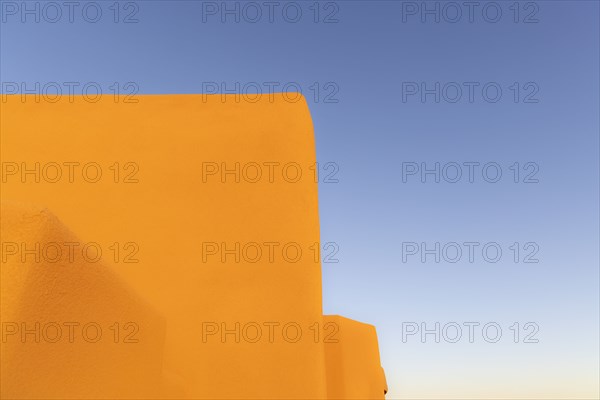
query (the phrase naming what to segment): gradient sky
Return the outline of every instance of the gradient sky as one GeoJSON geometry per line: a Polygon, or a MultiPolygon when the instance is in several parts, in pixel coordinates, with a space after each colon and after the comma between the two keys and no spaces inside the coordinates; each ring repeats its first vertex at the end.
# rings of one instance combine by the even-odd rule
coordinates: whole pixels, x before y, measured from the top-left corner
{"type": "MultiPolygon", "coordinates": [[[[256,2],[264,13],[253,22],[256,9],[239,2],[239,22],[233,14],[220,15],[224,2],[144,0],[118,3],[118,16],[113,1],[79,2],[70,23],[66,7],[60,17],[43,2],[25,2],[32,9],[39,6],[40,14],[22,15],[22,2],[1,1],[0,78],[3,93],[13,83],[44,87],[52,82],[98,83],[106,93],[116,81],[123,92],[134,90],[142,94],[203,93],[207,82],[225,83],[228,89],[252,90],[253,83],[279,82],[279,87],[300,88],[308,100],[314,123],[319,163],[338,165],[337,183],[319,182],[322,242],[337,242],[339,263],[323,263],[324,311],[375,324],[391,398],[599,398],[599,351],[599,20],[599,1],[475,2],[471,19],[465,2],[341,1],[278,2],[271,21],[262,1],[256,2]],[[413,335],[403,340],[403,322],[433,327],[477,321],[473,343],[469,343],[466,326],[458,343],[413,335]],[[423,263],[419,254],[402,256],[410,242],[427,245],[478,242],[473,263],[464,252],[459,262],[448,262],[454,255],[451,247],[438,264],[430,254],[423,263]],[[433,174],[402,176],[409,164],[447,172],[436,184],[433,174]],[[497,263],[485,261],[480,248],[491,241],[499,244],[503,255],[497,263]],[[479,328],[490,322],[503,328],[499,342],[487,343],[479,328]],[[482,178],[481,165],[501,167],[502,177],[495,184],[482,178]],[[434,92],[421,97],[421,84],[430,89],[440,84],[439,103],[434,92]],[[462,166],[462,177],[457,183],[447,182],[455,176],[454,162],[462,166]],[[479,163],[471,183],[465,163],[479,163]],[[535,249],[537,263],[524,262],[525,256],[535,249]],[[514,322],[520,323],[518,344],[514,342],[514,322]],[[538,326],[534,344],[524,338],[538,326]],[[518,242],[521,249],[516,263],[512,244],[518,242]],[[439,11],[439,20],[418,7],[439,11]],[[98,22],[92,23],[97,8],[103,10],[98,22]],[[457,87],[463,87],[462,97],[454,102],[457,87]],[[293,22],[297,9],[303,10],[298,22],[293,22]],[[498,86],[503,95],[494,103],[498,86]],[[520,173],[515,184],[515,162],[520,173]],[[469,100],[468,85],[475,89],[469,100]]],[[[487,180],[494,179],[495,171],[488,169],[487,180]]],[[[226,2],[234,10],[237,2],[226,2]]]]}

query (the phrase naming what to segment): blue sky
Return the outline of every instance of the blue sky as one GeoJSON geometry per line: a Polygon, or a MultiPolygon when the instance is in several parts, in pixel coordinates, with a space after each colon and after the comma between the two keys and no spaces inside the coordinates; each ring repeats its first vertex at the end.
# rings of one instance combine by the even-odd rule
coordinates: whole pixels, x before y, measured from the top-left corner
{"type": "Polygon", "coordinates": [[[338,183],[319,182],[322,241],[339,245],[338,263],[323,263],[324,312],[338,314],[376,325],[382,360],[390,387],[389,398],[598,397],[599,271],[599,3],[595,1],[528,1],[465,2],[323,1],[278,2],[270,9],[261,2],[145,1],[82,1],[72,10],[59,3],[1,1],[0,72],[4,94],[15,87],[52,92],[55,82],[65,91],[65,81],[101,88],[106,93],[118,87],[121,93],[201,93],[215,86],[249,93],[270,85],[287,90],[301,90],[307,98],[314,122],[319,164],[335,165],[338,183]],[[456,344],[444,337],[412,335],[402,340],[408,325],[434,329],[436,322],[450,330],[462,325],[463,336],[456,344]],[[502,338],[490,344],[479,329],[489,322],[502,327],[502,338]],[[422,261],[423,249],[435,249],[439,242],[440,263],[430,254],[422,261]],[[473,343],[466,338],[468,322],[478,323],[473,343]],[[468,243],[474,242],[473,263],[468,258],[468,243]],[[503,252],[498,262],[491,262],[497,247],[503,252]],[[457,259],[456,242],[463,254],[457,259]]]}

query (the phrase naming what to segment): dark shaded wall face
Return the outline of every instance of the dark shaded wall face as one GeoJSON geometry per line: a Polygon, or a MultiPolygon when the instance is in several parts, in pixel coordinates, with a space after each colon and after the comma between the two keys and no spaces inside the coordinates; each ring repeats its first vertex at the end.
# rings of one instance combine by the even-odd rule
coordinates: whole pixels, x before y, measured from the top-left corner
{"type": "Polygon", "coordinates": [[[95,95],[240,92],[240,102],[252,101],[254,92],[302,91],[310,107],[316,135],[324,310],[376,325],[391,398],[508,397],[598,397],[598,76],[599,6],[595,1],[477,2],[395,2],[387,1],[281,2],[277,4],[187,1],[81,2],[76,6],[0,1],[0,71],[3,93],[42,92],[41,101],[52,101],[52,93],[95,95]]]}

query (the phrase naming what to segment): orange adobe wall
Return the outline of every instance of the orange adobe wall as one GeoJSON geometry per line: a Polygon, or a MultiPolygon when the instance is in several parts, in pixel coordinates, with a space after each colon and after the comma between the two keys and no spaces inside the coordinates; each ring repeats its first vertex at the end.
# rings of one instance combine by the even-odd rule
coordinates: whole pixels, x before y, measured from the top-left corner
{"type": "Polygon", "coordinates": [[[61,97],[55,102],[37,101],[34,95],[3,95],[0,112],[2,177],[1,200],[1,397],[28,399],[132,398],[215,399],[383,399],[386,388],[374,327],[337,316],[322,315],[321,268],[315,146],[312,123],[306,101],[300,96],[264,95],[254,103],[240,102],[235,95],[147,95],[130,98],[105,96],[95,103],[81,97],[61,97]]]}

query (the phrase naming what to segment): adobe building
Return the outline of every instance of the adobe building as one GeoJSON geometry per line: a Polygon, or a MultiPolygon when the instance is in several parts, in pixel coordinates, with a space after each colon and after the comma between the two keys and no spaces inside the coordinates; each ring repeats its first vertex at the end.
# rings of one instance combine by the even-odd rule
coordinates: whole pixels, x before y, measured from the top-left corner
{"type": "Polygon", "coordinates": [[[311,117],[305,100],[300,96],[261,96],[254,102],[239,102],[234,95],[144,95],[131,98],[104,96],[96,102],[84,97],[62,97],[52,102],[29,95],[4,96],[0,112],[2,174],[1,209],[2,260],[1,273],[1,397],[31,399],[67,398],[284,399],[383,399],[387,390],[374,327],[338,316],[322,315],[321,264],[315,146],[311,117]]]}

